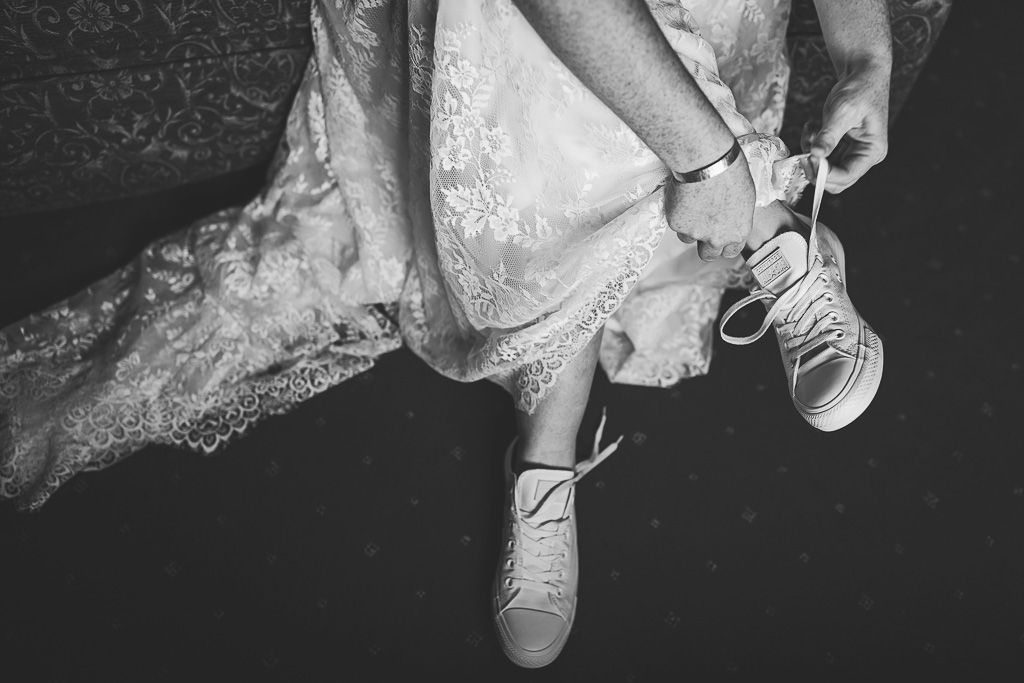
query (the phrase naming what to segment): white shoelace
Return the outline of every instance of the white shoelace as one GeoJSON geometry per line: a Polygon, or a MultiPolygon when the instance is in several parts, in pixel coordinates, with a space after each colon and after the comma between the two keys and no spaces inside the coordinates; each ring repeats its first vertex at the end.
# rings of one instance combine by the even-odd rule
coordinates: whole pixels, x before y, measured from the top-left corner
{"type": "MultiPolygon", "coordinates": [[[[791,396],[795,395],[798,373],[803,355],[829,341],[842,339],[846,334],[840,326],[840,312],[829,308],[836,296],[829,289],[830,279],[820,254],[816,253],[805,274],[779,296],[763,288],[756,288],[746,297],[737,302],[726,311],[719,327],[724,341],[737,345],[751,344],[761,338],[770,326],[774,325],[782,341],[786,357],[793,369],[790,387],[791,396]],[[760,327],[754,334],[743,337],[732,336],[724,332],[725,325],[738,311],[758,301],[773,301],[760,327]]],[[[814,192],[809,245],[817,245],[816,227],[828,171],[828,160],[821,159],[818,167],[814,192]]],[[[839,353],[848,357],[853,356],[840,349],[834,349],[839,353]]]]}
{"type": "MultiPolygon", "coordinates": [[[[575,465],[573,478],[558,483],[546,492],[531,510],[521,515],[517,515],[519,522],[518,534],[512,529],[514,536],[518,536],[520,542],[514,546],[519,549],[512,561],[519,571],[506,579],[506,586],[510,588],[517,586],[548,591],[553,590],[561,597],[560,581],[564,576],[560,561],[567,557],[569,521],[572,515],[535,522],[534,518],[550,498],[558,492],[573,486],[595,467],[616,451],[622,440],[622,436],[601,451],[600,442],[606,420],[606,411],[603,411],[601,420],[595,435],[591,457],[575,465]]],[[[517,523],[513,518],[512,525],[517,523]]]]}

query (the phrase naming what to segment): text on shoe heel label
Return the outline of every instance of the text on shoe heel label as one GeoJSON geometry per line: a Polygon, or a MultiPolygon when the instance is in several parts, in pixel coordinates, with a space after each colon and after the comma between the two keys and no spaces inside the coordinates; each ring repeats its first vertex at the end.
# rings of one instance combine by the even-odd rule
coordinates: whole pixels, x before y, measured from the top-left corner
{"type": "Polygon", "coordinates": [[[766,287],[786,272],[790,270],[790,265],[780,249],[776,249],[751,269],[755,277],[762,287],[766,287]]]}

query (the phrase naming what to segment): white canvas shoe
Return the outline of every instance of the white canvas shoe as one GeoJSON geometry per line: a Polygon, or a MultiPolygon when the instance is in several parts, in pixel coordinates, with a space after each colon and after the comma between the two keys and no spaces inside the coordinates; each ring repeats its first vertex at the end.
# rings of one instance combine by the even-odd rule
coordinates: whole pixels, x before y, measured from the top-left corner
{"type": "Polygon", "coordinates": [[[828,172],[828,163],[823,160],[818,170],[811,218],[799,217],[810,226],[810,240],[795,232],[785,232],[768,241],[746,261],[757,283],[749,295],[729,308],[719,325],[723,341],[741,345],[755,342],[773,325],[778,341],[793,402],[797,410],[813,427],[825,431],[834,431],[847,425],[863,413],[874,397],[882,379],[883,351],[881,340],[854,307],[847,292],[844,249],[836,234],[817,220],[828,172]],[[724,331],[726,323],[742,308],[757,301],[763,302],[768,311],[759,331],[746,337],[733,337],[724,331]]]}
{"type": "Polygon", "coordinates": [[[576,610],[579,569],[574,504],[574,484],[615,450],[623,437],[599,452],[599,444],[605,421],[603,416],[595,438],[592,455],[572,470],[529,469],[517,476],[511,466],[515,440],[508,448],[505,459],[506,495],[503,545],[494,585],[495,626],[503,651],[512,662],[525,668],[538,668],[553,662],[565,646],[571,630],[576,610]]]}

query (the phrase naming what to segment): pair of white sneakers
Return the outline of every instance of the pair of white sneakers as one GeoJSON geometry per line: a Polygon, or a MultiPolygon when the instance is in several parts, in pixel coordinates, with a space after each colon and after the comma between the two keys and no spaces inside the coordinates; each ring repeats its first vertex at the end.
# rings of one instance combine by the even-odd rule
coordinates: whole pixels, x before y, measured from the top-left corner
{"type": "MultiPolygon", "coordinates": [[[[793,402],[799,414],[818,430],[833,431],[849,424],[868,407],[881,382],[883,355],[880,339],[853,306],[847,291],[844,249],[834,232],[817,221],[829,166],[824,162],[818,168],[811,219],[800,218],[811,227],[809,240],[796,232],[785,232],[768,241],[746,261],[756,282],[749,295],[731,307],[722,318],[720,331],[725,342],[747,345],[763,336],[770,326],[775,330],[793,402]],[[724,326],[740,309],[760,300],[768,312],[758,331],[744,338],[725,334],[724,326]]],[[[533,669],[554,662],[568,640],[576,610],[579,569],[573,485],[615,450],[622,438],[601,451],[599,445],[605,422],[604,415],[596,434],[592,455],[573,470],[529,469],[517,475],[511,467],[515,441],[506,452],[506,495],[504,540],[494,586],[494,621],[504,653],[516,664],[533,669]]]]}

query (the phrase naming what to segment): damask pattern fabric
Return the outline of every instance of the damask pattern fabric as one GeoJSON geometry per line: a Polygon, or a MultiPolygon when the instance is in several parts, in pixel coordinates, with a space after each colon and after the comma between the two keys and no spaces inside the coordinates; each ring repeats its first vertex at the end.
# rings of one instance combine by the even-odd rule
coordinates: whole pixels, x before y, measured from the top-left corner
{"type": "MultiPolygon", "coordinates": [[[[692,247],[667,238],[661,188],[668,171],[652,152],[554,57],[509,0],[312,4],[314,54],[291,110],[270,183],[247,207],[218,213],[151,246],[135,263],[71,299],[9,327],[0,334],[1,492],[33,509],[76,472],[106,466],[149,443],[172,443],[210,452],[266,415],[274,414],[371,366],[375,357],[405,343],[440,373],[464,381],[488,378],[506,386],[520,409],[532,412],[583,345],[607,322],[610,331],[600,359],[614,381],[665,386],[708,368],[710,327],[723,289],[739,280],[738,261],[701,264],[692,247]]],[[[712,44],[700,35],[695,15],[678,3],[652,0],[651,6],[669,41],[743,145],[761,203],[794,200],[807,180],[773,130],[757,131],[738,109],[730,88],[719,78],[712,44]]],[[[739,69],[742,107],[773,128],[781,119],[780,82],[751,75],[775,75],[783,58],[771,52],[769,69],[739,69]]],[[[786,17],[778,0],[764,0],[753,14],[750,1],[715,4],[712,16],[740,17],[720,24],[740,31],[726,53],[743,62],[758,56],[744,41],[757,39],[746,23],[786,17]]],[[[773,44],[781,49],[785,23],[778,23],[773,44]]]]}
{"type": "Polygon", "coordinates": [[[308,0],[118,0],[18,0],[0,3],[0,106],[5,122],[0,131],[0,215],[45,210],[158,189],[208,178],[270,159],[309,54],[308,0]]]}
{"type": "MultiPolygon", "coordinates": [[[[793,2],[793,13],[788,34],[788,50],[792,68],[792,76],[786,108],[787,116],[780,134],[785,143],[795,149],[800,143],[801,127],[805,121],[820,121],[822,105],[837,79],[812,2],[793,2]]],[[[890,121],[895,119],[931,52],[952,8],[952,0],[888,0],[893,42],[893,67],[890,96],[890,121]]]]}

